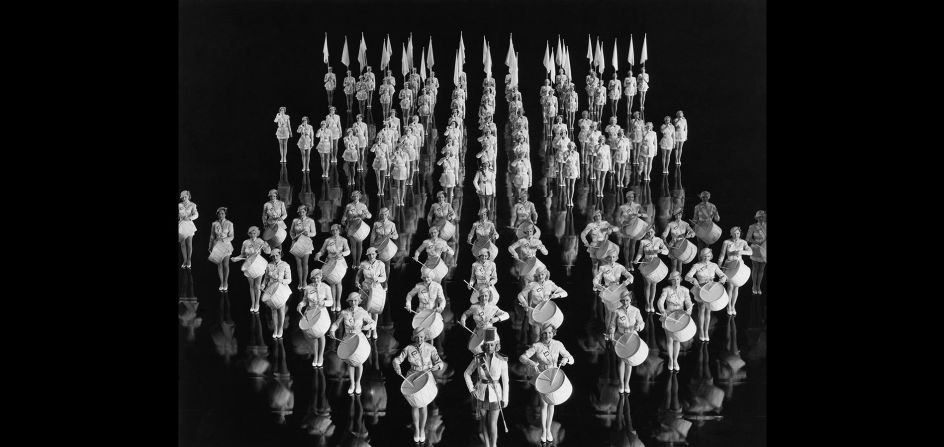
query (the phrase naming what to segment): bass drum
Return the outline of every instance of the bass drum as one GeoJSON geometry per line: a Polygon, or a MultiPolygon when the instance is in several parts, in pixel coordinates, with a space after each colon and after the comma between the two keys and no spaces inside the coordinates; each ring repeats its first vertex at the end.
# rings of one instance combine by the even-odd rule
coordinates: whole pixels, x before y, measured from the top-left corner
{"type": "Polygon", "coordinates": [[[299,321],[298,326],[306,336],[317,339],[323,337],[326,333],[330,326],[330,319],[327,312],[322,308],[313,309],[310,307],[308,309],[299,321]]]}

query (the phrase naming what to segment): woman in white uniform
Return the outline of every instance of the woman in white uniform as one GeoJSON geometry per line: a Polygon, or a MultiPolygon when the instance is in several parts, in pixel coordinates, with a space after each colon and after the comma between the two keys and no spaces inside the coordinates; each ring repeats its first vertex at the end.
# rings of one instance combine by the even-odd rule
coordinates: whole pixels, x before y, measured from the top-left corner
{"type": "MultiPolygon", "coordinates": [[[[429,342],[429,332],[427,328],[419,327],[414,329],[411,339],[412,343],[405,348],[393,359],[392,366],[396,374],[402,376],[401,365],[404,360],[409,361],[410,367],[405,377],[418,372],[437,371],[442,369],[444,365],[437,351],[429,342]]],[[[412,415],[414,432],[413,439],[415,443],[423,443],[426,439],[426,426],[428,414],[428,406],[412,408],[412,415]]]]}
{"type": "MultiPolygon", "coordinates": [[[[669,253],[668,248],[662,239],[655,235],[655,227],[650,225],[646,232],[645,237],[639,242],[640,246],[637,254],[634,260],[635,264],[646,263],[656,258],[660,255],[666,255],[669,253]]],[[[643,276],[645,285],[646,309],[647,312],[653,312],[654,308],[653,304],[655,299],[657,284],[643,276]]]]}
{"type": "Polygon", "coordinates": [[[298,207],[298,217],[293,219],[289,234],[293,242],[290,251],[295,256],[299,282],[298,289],[303,290],[306,286],[306,280],[308,269],[308,261],[311,254],[314,250],[313,243],[313,238],[317,235],[317,231],[314,220],[309,217],[311,211],[308,205],[301,203],[298,207]]]}
{"type": "MultiPolygon", "coordinates": [[[[718,258],[719,260],[723,260],[722,266],[730,271],[736,272],[739,266],[743,263],[742,256],[751,256],[753,252],[747,241],[741,238],[741,230],[739,226],[735,226],[730,229],[730,234],[731,238],[723,242],[718,258]]],[[[728,281],[727,292],[729,296],[729,303],[727,307],[727,315],[736,315],[736,304],[738,297],[739,286],[734,285],[733,281],[728,281]]]]}
{"type": "Polygon", "coordinates": [[[309,166],[311,150],[313,146],[314,134],[313,127],[309,124],[309,120],[307,116],[302,116],[302,122],[297,130],[299,137],[297,144],[301,153],[302,165],[302,172],[309,172],[309,166]]]}
{"type": "Polygon", "coordinates": [[[640,72],[637,76],[637,87],[641,97],[640,100],[640,110],[644,111],[645,107],[646,92],[648,91],[649,85],[649,76],[646,72],[645,66],[640,67],[640,72]]]}
{"type": "Polygon", "coordinates": [[[292,137],[290,118],[286,113],[286,109],[284,106],[279,108],[279,112],[275,117],[274,122],[277,123],[277,130],[276,135],[279,145],[280,159],[280,163],[286,163],[287,147],[287,140],[292,137]]]}
{"type": "Polygon", "coordinates": [[[675,128],[671,123],[671,118],[666,115],[660,129],[662,136],[659,145],[661,151],[663,171],[663,175],[668,175],[671,158],[671,153],[675,146],[675,128]]]}
{"type": "Polygon", "coordinates": [[[479,169],[473,179],[473,185],[480,198],[480,207],[491,211],[495,195],[495,171],[492,164],[487,162],[481,164],[479,169]]]}
{"type": "Polygon", "coordinates": [[[754,217],[756,222],[749,227],[746,237],[747,241],[751,244],[752,252],[751,258],[753,267],[751,273],[752,290],[753,294],[758,295],[762,293],[761,286],[766,268],[767,258],[767,216],[765,210],[760,210],[756,212],[754,217]]]}
{"type": "MultiPolygon", "coordinates": [[[[574,364],[574,358],[567,350],[561,342],[553,339],[557,331],[551,324],[544,324],[540,330],[540,340],[532,344],[519,358],[519,362],[531,366],[538,374],[551,367],[560,367],[570,364],[574,364]]],[[[555,410],[555,406],[541,399],[542,442],[550,442],[554,440],[551,431],[555,410]]]]}
{"type": "MultiPolygon", "coordinates": [[[[727,278],[719,266],[715,263],[711,261],[712,257],[712,253],[710,248],[706,247],[701,250],[698,262],[694,264],[684,278],[695,287],[701,287],[705,285],[715,276],[722,284],[727,283],[727,278]]],[[[698,328],[699,340],[709,342],[708,331],[709,327],[711,310],[708,304],[699,298],[699,294],[695,292],[695,302],[699,304],[698,317],[698,328]]]]}
{"type": "Polygon", "coordinates": [[[684,143],[687,139],[688,131],[687,120],[684,116],[683,111],[678,110],[674,121],[675,131],[675,147],[676,151],[675,156],[675,165],[681,165],[681,161],[682,151],[684,143]]]}
{"type": "MultiPolygon", "coordinates": [[[[669,312],[681,309],[687,314],[691,316],[693,305],[690,296],[689,289],[680,285],[681,279],[681,274],[676,271],[672,271],[669,276],[670,285],[663,288],[656,305],[660,313],[660,321],[664,322],[669,312]]],[[[681,347],[681,343],[669,335],[667,330],[666,335],[670,371],[679,371],[678,358],[681,347]]]]}
{"type": "Polygon", "coordinates": [[[242,242],[240,255],[230,259],[233,262],[245,261],[242,270],[248,279],[251,299],[251,305],[250,312],[254,313],[258,312],[262,286],[263,275],[256,276],[250,272],[250,267],[262,253],[271,253],[271,247],[258,237],[260,233],[259,228],[255,226],[251,226],[248,230],[249,239],[242,242]]]}
{"type": "MultiPolygon", "coordinates": [[[[645,323],[641,316],[640,310],[631,304],[631,300],[632,294],[628,291],[624,291],[620,297],[620,306],[612,312],[610,316],[607,320],[605,340],[612,341],[615,349],[615,342],[621,338],[625,333],[630,331],[638,333],[642,331],[645,327],[645,323]]],[[[620,359],[618,366],[620,381],[619,393],[630,393],[630,381],[632,370],[632,365],[630,365],[628,359],[620,359]]]]}
{"type": "Polygon", "coordinates": [[[216,211],[218,219],[211,224],[211,234],[209,243],[210,261],[216,264],[220,281],[219,291],[228,291],[228,286],[229,266],[230,256],[234,250],[232,243],[234,236],[234,226],[232,222],[226,219],[227,207],[219,207],[216,211]]]}
{"type": "MultiPolygon", "coordinates": [[[[297,307],[297,311],[303,316],[307,314],[309,318],[314,318],[314,316],[321,312],[328,312],[328,308],[334,306],[334,298],[330,286],[322,282],[322,271],[318,269],[311,270],[310,280],[302,292],[302,298],[297,307]]],[[[306,338],[312,340],[314,356],[312,366],[318,368],[323,366],[323,358],[325,346],[325,334],[317,338],[311,337],[306,330],[305,334],[306,338]]]]}
{"type": "Polygon", "coordinates": [[[190,201],[191,196],[189,191],[185,190],[179,194],[178,213],[178,240],[183,260],[181,268],[189,269],[191,265],[192,245],[193,236],[197,230],[193,222],[199,217],[196,204],[190,201]]]}

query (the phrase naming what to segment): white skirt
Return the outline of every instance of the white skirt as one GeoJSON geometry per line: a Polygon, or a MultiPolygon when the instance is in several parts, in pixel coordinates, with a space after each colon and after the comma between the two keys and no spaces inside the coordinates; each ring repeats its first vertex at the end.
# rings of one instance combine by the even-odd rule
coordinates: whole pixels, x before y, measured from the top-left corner
{"type": "Polygon", "coordinates": [[[187,238],[193,236],[197,230],[195,226],[192,221],[185,220],[178,222],[178,241],[181,242],[187,238]]]}

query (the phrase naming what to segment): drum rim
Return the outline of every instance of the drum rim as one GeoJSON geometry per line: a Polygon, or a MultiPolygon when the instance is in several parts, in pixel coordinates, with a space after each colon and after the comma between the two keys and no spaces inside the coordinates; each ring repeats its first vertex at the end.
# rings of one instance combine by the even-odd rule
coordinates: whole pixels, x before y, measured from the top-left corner
{"type": "Polygon", "coordinates": [[[543,394],[553,393],[559,391],[565,382],[569,381],[564,371],[559,367],[549,367],[540,373],[535,380],[535,388],[543,394]],[[559,378],[560,382],[557,387],[550,391],[543,392],[538,389],[539,385],[538,384],[543,381],[547,383],[553,387],[554,383],[554,379],[558,379],[559,378]],[[554,370],[559,370],[559,374],[548,374],[548,372],[554,370]]]}
{"type": "Polygon", "coordinates": [[[640,349],[642,345],[642,340],[638,333],[634,332],[627,332],[618,339],[615,346],[617,347],[621,346],[625,346],[628,344],[622,340],[623,338],[629,336],[628,340],[630,340],[634,337],[638,339],[639,341],[636,346],[636,349],[629,355],[626,357],[630,357],[636,354],[640,349]]]}
{"type": "Polygon", "coordinates": [[[726,292],[726,290],[723,285],[719,282],[712,281],[706,284],[699,287],[699,298],[703,301],[707,303],[711,303],[720,300],[726,292]],[[705,292],[704,287],[707,286],[714,288],[716,285],[720,286],[721,294],[719,294],[714,298],[710,300],[705,299],[705,292]]]}
{"type": "Polygon", "coordinates": [[[692,317],[686,313],[682,309],[678,309],[668,313],[667,316],[677,321],[681,321],[681,318],[677,318],[673,317],[679,312],[687,317],[688,321],[684,326],[677,330],[666,327],[666,323],[668,322],[668,318],[663,323],[663,327],[671,332],[675,333],[680,332],[686,329],[693,321],[692,317]]]}

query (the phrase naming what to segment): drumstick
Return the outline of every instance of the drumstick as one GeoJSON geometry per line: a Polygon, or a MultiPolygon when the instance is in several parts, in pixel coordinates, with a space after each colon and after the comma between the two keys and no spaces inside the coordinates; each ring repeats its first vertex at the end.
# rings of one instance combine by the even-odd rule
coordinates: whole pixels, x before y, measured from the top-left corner
{"type": "Polygon", "coordinates": [[[460,323],[460,327],[462,327],[472,334],[474,335],[475,333],[467,327],[466,327],[464,323],[460,323]]]}

